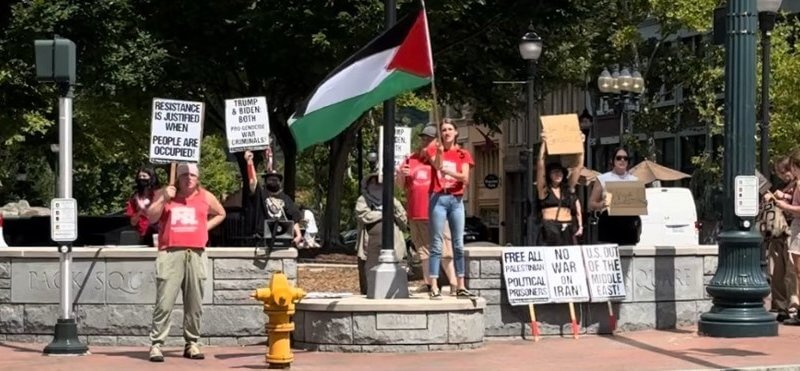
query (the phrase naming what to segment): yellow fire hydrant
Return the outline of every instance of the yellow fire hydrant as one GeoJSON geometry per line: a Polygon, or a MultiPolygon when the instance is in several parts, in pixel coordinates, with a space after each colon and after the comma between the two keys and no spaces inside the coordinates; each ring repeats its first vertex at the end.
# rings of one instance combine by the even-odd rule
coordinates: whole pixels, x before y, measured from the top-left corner
{"type": "Polygon", "coordinates": [[[268,346],[266,358],[270,368],[289,368],[293,360],[290,344],[290,335],[295,327],[289,317],[295,313],[295,303],[307,294],[301,289],[290,286],[286,275],[281,272],[274,272],[269,287],[257,289],[250,297],[263,302],[263,310],[269,319],[266,328],[268,339],[268,346]]]}

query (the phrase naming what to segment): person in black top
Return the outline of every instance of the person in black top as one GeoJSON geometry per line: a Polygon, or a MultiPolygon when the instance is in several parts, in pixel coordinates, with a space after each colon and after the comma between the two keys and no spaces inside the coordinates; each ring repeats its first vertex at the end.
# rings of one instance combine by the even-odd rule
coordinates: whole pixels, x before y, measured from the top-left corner
{"type": "MultiPolygon", "coordinates": [[[[300,227],[300,222],[302,219],[302,214],[290,196],[283,192],[282,186],[283,176],[275,170],[264,172],[264,192],[258,185],[258,180],[256,176],[249,177],[249,187],[251,196],[261,200],[259,209],[265,219],[280,220],[290,220],[294,222],[293,229],[293,241],[296,246],[300,245],[303,239],[300,227]]],[[[245,159],[251,167],[253,155],[248,150],[245,154],[245,159]]]]}
{"type": "Polygon", "coordinates": [[[540,242],[544,245],[555,246],[576,245],[576,236],[581,236],[583,232],[582,219],[580,208],[575,190],[580,174],[580,170],[583,165],[583,154],[578,154],[578,165],[570,172],[558,162],[551,162],[545,167],[546,146],[543,140],[540,150],[537,166],[537,180],[536,184],[542,219],[540,242]],[[570,174],[567,182],[563,181],[570,174]]]}

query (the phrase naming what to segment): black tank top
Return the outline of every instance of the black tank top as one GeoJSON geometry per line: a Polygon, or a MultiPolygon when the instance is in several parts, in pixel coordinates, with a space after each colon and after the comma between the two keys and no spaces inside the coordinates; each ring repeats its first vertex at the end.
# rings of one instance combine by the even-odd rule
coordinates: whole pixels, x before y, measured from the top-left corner
{"type": "Polygon", "coordinates": [[[542,209],[556,207],[571,208],[569,191],[562,187],[560,190],[561,192],[561,199],[557,198],[551,188],[548,187],[546,196],[544,199],[540,199],[540,204],[542,209]]]}

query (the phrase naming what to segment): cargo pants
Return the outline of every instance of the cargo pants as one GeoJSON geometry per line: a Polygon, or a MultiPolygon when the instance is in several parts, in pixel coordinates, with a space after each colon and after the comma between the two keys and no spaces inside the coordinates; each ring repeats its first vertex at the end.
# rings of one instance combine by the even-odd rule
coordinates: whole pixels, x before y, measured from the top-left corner
{"type": "Polygon", "coordinates": [[[171,248],[166,250],[159,251],[156,261],[156,301],[150,334],[150,340],[153,345],[163,345],[169,333],[171,325],[171,316],[179,291],[183,292],[183,336],[186,344],[197,343],[200,337],[200,328],[202,312],[203,288],[206,277],[207,257],[204,249],[171,248]]]}

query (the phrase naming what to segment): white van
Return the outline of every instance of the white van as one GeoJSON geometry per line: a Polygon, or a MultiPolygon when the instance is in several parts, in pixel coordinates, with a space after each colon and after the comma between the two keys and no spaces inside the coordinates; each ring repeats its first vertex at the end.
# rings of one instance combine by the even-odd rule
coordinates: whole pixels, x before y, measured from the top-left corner
{"type": "Polygon", "coordinates": [[[639,245],[646,246],[670,246],[693,245],[699,244],[699,226],[696,207],[692,192],[687,188],[658,187],[654,188],[646,188],[646,197],[648,205],[648,215],[641,215],[642,227],[639,245]]]}

